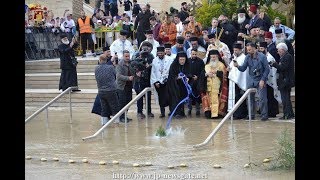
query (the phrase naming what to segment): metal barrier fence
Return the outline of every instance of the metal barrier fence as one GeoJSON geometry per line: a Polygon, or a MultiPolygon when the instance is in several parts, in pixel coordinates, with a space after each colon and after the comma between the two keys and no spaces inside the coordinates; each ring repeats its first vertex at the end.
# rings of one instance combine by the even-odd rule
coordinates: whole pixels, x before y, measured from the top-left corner
{"type": "MultiPolygon", "coordinates": [[[[53,28],[33,27],[29,27],[25,29],[25,60],[33,60],[44,59],[59,58],[58,46],[61,42],[60,40],[60,36],[59,32],[51,30],[53,28]]],[[[110,46],[113,41],[118,38],[120,34],[118,30],[104,30],[100,31],[96,31],[93,37],[94,43],[95,41],[94,48],[96,53],[101,54],[106,44],[110,46]]],[[[79,46],[75,49],[76,55],[81,55],[82,53],[81,40],[79,36],[78,38],[79,46]]],[[[72,37],[71,32],[68,37],[70,41],[72,37]]],[[[88,41],[87,44],[87,49],[88,51],[88,41]]]]}

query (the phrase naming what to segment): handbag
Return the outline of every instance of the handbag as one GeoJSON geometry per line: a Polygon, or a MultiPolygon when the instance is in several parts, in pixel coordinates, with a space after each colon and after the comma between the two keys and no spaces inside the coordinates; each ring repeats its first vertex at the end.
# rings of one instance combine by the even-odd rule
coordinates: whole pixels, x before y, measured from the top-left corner
{"type": "Polygon", "coordinates": [[[74,67],[76,67],[78,63],[77,58],[75,57],[71,57],[71,60],[74,67]]]}

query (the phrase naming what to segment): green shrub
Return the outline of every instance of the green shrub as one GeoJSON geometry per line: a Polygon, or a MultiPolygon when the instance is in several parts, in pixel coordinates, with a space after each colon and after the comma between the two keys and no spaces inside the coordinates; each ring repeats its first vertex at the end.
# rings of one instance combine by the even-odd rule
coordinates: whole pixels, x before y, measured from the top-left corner
{"type": "Polygon", "coordinates": [[[273,24],[274,19],[277,17],[279,17],[281,21],[281,24],[285,25],[287,24],[286,21],[286,16],[279,11],[278,11],[274,9],[271,8],[273,7],[268,7],[265,12],[267,13],[270,18],[273,24]]]}
{"type": "Polygon", "coordinates": [[[164,128],[161,126],[163,125],[159,126],[158,130],[157,128],[156,136],[162,137],[166,136],[166,132],[164,128]]]}
{"type": "Polygon", "coordinates": [[[295,150],[294,141],[292,135],[289,131],[288,129],[285,129],[277,140],[277,150],[275,155],[276,157],[276,159],[270,169],[270,170],[274,170],[281,169],[291,170],[295,168],[295,150]]]}
{"type": "Polygon", "coordinates": [[[202,26],[211,26],[211,21],[213,17],[214,17],[218,18],[221,14],[225,14],[230,20],[231,18],[233,13],[236,13],[237,9],[237,4],[235,0],[226,0],[226,2],[224,3],[219,3],[211,4],[213,5],[208,4],[208,0],[202,0],[202,6],[196,10],[196,20],[202,24],[202,26]]]}

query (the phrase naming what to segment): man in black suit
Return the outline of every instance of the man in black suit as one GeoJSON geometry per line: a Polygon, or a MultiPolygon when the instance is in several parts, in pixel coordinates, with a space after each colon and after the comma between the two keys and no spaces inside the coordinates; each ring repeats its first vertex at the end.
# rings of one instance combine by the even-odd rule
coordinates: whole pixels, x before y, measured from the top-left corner
{"type": "Polygon", "coordinates": [[[280,90],[281,97],[283,105],[283,110],[284,116],[279,119],[290,119],[294,118],[294,114],[291,101],[290,98],[291,88],[295,86],[294,71],[294,63],[292,55],[288,52],[288,48],[286,44],[284,43],[279,43],[276,47],[280,56],[280,60],[279,64],[275,62],[271,65],[276,68],[278,73],[279,73],[279,77],[277,80],[278,89],[280,90]]]}

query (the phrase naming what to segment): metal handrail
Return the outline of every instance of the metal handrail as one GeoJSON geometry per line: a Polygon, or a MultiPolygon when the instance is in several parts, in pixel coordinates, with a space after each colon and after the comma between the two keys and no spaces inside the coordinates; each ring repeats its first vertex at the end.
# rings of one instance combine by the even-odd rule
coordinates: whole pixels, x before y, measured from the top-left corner
{"type": "MultiPolygon", "coordinates": [[[[70,87],[65,90],[62,92],[57,96],[49,102],[43,106],[35,112],[25,120],[25,124],[26,123],[32,119],[44,110],[48,108],[49,106],[55,102],[61,97],[67,93],[69,93],[69,97],[70,113],[70,121],[68,122],[72,123],[72,115],[71,98],[71,90],[76,89],[78,89],[78,87],[74,86],[76,87],[70,87]]],[[[47,112],[47,116],[46,116],[48,119],[48,111],[45,112],[47,112]]]]}
{"type": "Polygon", "coordinates": [[[206,139],[206,140],[199,144],[193,145],[194,148],[198,148],[204,146],[209,143],[209,142],[221,128],[225,122],[227,120],[228,120],[239,107],[248,96],[248,106],[249,110],[248,110],[249,115],[249,119],[250,129],[251,127],[251,108],[249,102],[250,104],[250,98],[249,94],[257,91],[255,88],[250,88],[252,89],[248,89],[244,94],[237,102],[231,110],[227,114],[217,126],[206,139]]]}
{"type": "MultiPolygon", "coordinates": [[[[86,141],[85,140],[97,137],[103,130],[104,129],[112,122],[118,118],[124,113],[125,113],[125,130],[127,133],[127,117],[126,115],[127,111],[133,103],[134,103],[148,92],[153,90],[153,88],[149,87],[147,87],[142,91],[134,98],[125,106],[116,114],[104,125],[94,134],[93,135],[82,138],[82,140],[86,141]]],[[[146,96],[146,104],[145,109],[146,107],[146,113],[147,111],[148,98],[146,96]]],[[[146,117],[146,128],[148,125],[148,114],[146,117]]]]}

